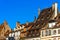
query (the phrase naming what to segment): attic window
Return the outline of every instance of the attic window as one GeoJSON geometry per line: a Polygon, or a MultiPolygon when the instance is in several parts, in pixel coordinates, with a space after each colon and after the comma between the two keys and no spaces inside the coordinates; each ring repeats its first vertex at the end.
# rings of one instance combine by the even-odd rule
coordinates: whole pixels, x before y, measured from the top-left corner
{"type": "Polygon", "coordinates": [[[49,19],[50,15],[47,15],[47,19],[49,19]]]}
{"type": "Polygon", "coordinates": [[[45,25],[45,24],[46,23],[42,24],[45,25]]]}
{"type": "Polygon", "coordinates": [[[58,34],[60,34],[60,29],[58,29],[58,34]]]}
{"type": "Polygon", "coordinates": [[[49,28],[53,27],[55,24],[56,23],[49,23],[49,28]]]}
{"type": "Polygon", "coordinates": [[[43,16],[42,18],[41,16],[41,20],[44,20],[43,16]]]}

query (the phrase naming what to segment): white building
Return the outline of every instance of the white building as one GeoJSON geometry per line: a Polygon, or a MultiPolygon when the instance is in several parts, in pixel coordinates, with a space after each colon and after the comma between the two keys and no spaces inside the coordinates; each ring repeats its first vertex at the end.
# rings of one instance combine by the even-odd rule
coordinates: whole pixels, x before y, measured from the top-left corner
{"type": "Polygon", "coordinates": [[[48,27],[46,26],[48,28],[45,28],[41,29],[41,35],[40,36],[41,40],[60,40],[60,22],[54,22],[54,20],[52,20],[48,23],[48,27]]]}

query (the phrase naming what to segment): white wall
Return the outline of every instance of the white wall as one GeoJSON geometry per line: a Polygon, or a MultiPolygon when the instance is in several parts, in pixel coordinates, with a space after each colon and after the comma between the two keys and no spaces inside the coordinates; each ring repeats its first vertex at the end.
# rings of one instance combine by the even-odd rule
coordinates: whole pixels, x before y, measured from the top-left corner
{"type": "Polygon", "coordinates": [[[10,32],[9,36],[10,38],[12,34],[10,32]]]}
{"type": "Polygon", "coordinates": [[[47,24],[49,25],[49,28],[54,27],[54,25],[57,23],[55,22],[47,24]]]}
{"type": "Polygon", "coordinates": [[[14,35],[16,34],[12,33],[12,37],[14,37],[14,35]]]}

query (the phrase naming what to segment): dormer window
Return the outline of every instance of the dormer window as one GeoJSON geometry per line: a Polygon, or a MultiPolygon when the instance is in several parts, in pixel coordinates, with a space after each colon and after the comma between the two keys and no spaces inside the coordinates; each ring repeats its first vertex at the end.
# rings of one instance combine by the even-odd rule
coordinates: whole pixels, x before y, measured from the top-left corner
{"type": "Polygon", "coordinates": [[[42,19],[40,20],[44,20],[43,16],[42,18],[41,16],[42,19]]]}
{"type": "Polygon", "coordinates": [[[20,28],[20,29],[24,29],[25,26],[23,24],[20,28]]]}
{"type": "Polygon", "coordinates": [[[54,26],[56,24],[54,23],[49,23],[49,26],[50,28],[54,26]]]}
{"type": "Polygon", "coordinates": [[[49,25],[48,23],[49,27],[49,28],[54,27],[56,23],[56,21],[54,20],[49,21],[49,25]]]}
{"type": "Polygon", "coordinates": [[[50,15],[47,15],[47,19],[49,19],[50,15]]]}

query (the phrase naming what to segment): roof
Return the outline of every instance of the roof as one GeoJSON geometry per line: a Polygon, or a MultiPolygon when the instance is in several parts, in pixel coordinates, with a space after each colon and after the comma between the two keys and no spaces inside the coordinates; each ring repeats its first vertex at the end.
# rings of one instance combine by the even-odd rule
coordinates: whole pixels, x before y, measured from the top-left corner
{"type": "Polygon", "coordinates": [[[51,6],[50,8],[46,8],[41,11],[39,17],[38,15],[38,20],[41,16],[46,14],[46,12],[49,12],[52,8],[51,6]]]}
{"type": "Polygon", "coordinates": [[[49,23],[56,22],[56,20],[50,20],[49,23]]]}
{"type": "Polygon", "coordinates": [[[0,32],[3,30],[4,26],[2,23],[0,26],[0,32]]]}

